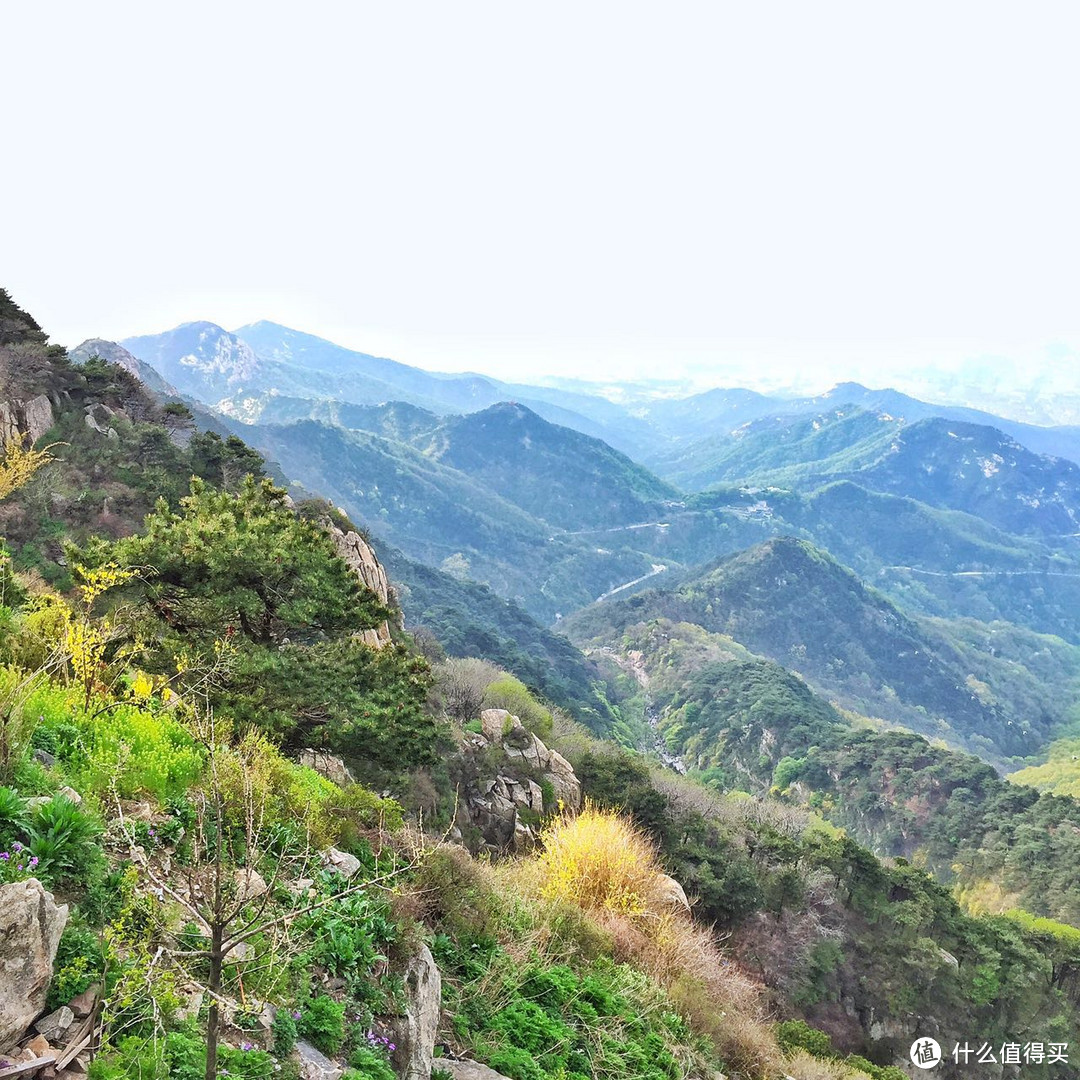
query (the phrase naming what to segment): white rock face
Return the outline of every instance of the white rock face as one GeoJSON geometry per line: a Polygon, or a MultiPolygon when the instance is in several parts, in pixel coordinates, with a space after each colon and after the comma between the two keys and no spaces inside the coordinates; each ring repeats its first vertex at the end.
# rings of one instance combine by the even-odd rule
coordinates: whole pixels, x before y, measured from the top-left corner
{"type": "Polygon", "coordinates": [[[0,886],[0,1050],[5,1050],[18,1039],[43,1010],[59,941],[68,917],[67,905],[58,905],[36,878],[0,886]]]}
{"type": "Polygon", "coordinates": [[[484,849],[494,854],[509,850],[526,851],[534,846],[539,836],[538,821],[542,816],[558,809],[574,813],[582,807],[582,787],[569,762],[521,724],[519,718],[503,709],[486,709],[480,715],[482,734],[468,734],[463,753],[476,755],[482,764],[484,751],[491,747],[501,747],[507,761],[494,774],[481,772],[480,779],[469,784],[461,805],[468,821],[482,836],[484,849]],[[545,785],[550,787],[547,806],[544,797],[545,785]],[[558,806],[552,804],[552,792],[558,806]]]}
{"type": "Polygon", "coordinates": [[[37,442],[52,425],[54,420],[51,403],[46,395],[40,395],[25,402],[0,402],[0,449],[12,442],[21,441],[29,445],[37,442]]]}
{"type": "Polygon", "coordinates": [[[330,848],[324,853],[323,858],[324,865],[335,870],[347,879],[351,879],[361,868],[360,860],[353,855],[335,848],[330,848]]]}
{"type": "Polygon", "coordinates": [[[343,1069],[321,1052],[307,1042],[301,1040],[296,1043],[293,1056],[297,1064],[300,1077],[304,1080],[337,1080],[343,1074],[343,1069]]]}
{"type": "Polygon", "coordinates": [[[340,787],[344,787],[355,782],[352,774],[341,757],[323,752],[315,749],[305,749],[300,752],[298,759],[299,763],[312,769],[340,787]]]}
{"type": "Polygon", "coordinates": [[[267,891],[268,885],[260,874],[252,868],[237,870],[235,875],[237,888],[238,898],[244,900],[249,900],[262,895],[267,891]]]}
{"type": "MultiPolygon", "coordinates": [[[[390,606],[390,588],[387,576],[370,546],[358,533],[351,531],[347,533],[335,526],[330,529],[331,538],[339,556],[352,569],[363,584],[374,593],[384,605],[390,606]]],[[[385,621],[373,629],[361,631],[358,635],[363,642],[373,648],[380,649],[391,643],[389,624],[385,621]]]]}

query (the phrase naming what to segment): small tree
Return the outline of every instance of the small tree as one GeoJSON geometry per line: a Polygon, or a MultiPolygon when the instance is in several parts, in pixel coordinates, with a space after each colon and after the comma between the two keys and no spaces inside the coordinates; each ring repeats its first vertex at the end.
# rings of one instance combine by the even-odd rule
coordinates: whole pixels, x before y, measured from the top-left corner
{"type": "Polygon", "coordinates": [[[363,644],[356,634],[378,625],[392,614],[339,557],[328,534],[319,525],[296,516],[281,489],[248,477],[236,494],[212,490],[197,479],[176,513],[163,503],[147,518],[145,534],[92,545],[85,557],[90,566],[146,566],[149,571],[111,593],[111,602],[131,605],[130,641],[147,670],[171,676],[180,662],[195,672],[209,666],[224,641],[234,653],[230,677],[215,684],[208,704],[235,722],[271,732],[294,746],[322,744],[357,759],[397,769],[430,757],[438,725],[425,708],[431,676],[426,660],[395,644],[377,651],[363,644]]]}
{"type": "Polygon", "coordinates": [[[287,887],[295,880],[315,876],[321,860],[310,835],[303,849],[285,857],[271,841],[272,802],[280,785],[276,767],[282,760],[261,735],[250,732],[238,740],[227,741],[227,729],[208,712],[199,724],[207,752],[205,781],[188,793],[193,809],[182,854],[178,852],[168,876],[159,870],[138,843],[134,824],[125,820],[121,800],[116,800],[117,813],[141,879],[160,897],[172,900],[199,928],[203,942],[194,942],[166,922],[159,928],[165,939],[164,953],[209,997],[205,1034],[207,1048],[205,1078],[215,1079],[222,1020],[224,973],[231,954],[253,938],[260,937],[270,952],[283,956],[300,949],[291,927],[306,915],[362,891],[384,887],[413,866],[395,859],[392,868],[351,886],[345,880],[327,896],[311,900],[306,892],[287,887]],[[205,979],[193,979],[191,972],[199,961],[206,972],[205,979]]]}

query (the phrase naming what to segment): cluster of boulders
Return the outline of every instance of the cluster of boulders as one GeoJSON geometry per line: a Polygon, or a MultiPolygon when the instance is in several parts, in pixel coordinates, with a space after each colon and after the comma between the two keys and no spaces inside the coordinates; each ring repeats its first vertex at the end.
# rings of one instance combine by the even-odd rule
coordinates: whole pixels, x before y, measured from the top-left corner
{"type": "Polygon", "coordinates": [[[470,766],[462,795],[454,838],[470,843],[471,847],[494,854],[531,850],[539,838],[539,823],[544,815],[559,811],[576,812],[582,805],[582,786],[569,762],[521,724],[520,719],[503,709],[486,709],[481,714],[481,732],[465,732],[462,749],[463,760],[470,766]]]}
{"type": "Polygon", "coordinates": [[[0,885],[0,1072],[3,1077],[36,1077],[40,1080],[85,1080],[101,987],[93,986],[60,1007],[45,1015],[46,1001],[59,941],[68,917],[68,906],[57,903],[36,878],[0,885]]]}

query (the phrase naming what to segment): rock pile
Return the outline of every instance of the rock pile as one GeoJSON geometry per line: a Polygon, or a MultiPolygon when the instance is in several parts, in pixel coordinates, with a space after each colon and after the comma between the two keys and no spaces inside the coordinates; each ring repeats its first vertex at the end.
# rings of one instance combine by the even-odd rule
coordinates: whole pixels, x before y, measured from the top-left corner
{"type": "Polygon", "coordinates": [[[542,815],[561,809],[574,812],[581,808],[582,788],[569,762],[521,724],[519,718],[502,709],[487,709],[481,715],[482,733],[466,733],[462,755],[470,762],[475,777],[465,785],[459,819],[460,830],[468,843],[468,833],[478,840],[469,845],[493,853],[528,850],[538,840],[538,826],[542,815]]]}

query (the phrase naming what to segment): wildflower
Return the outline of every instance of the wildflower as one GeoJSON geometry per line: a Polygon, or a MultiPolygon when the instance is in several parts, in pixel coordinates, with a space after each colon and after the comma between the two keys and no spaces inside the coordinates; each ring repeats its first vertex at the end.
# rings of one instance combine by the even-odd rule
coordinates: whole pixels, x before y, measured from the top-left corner
{"type": "Polygon", "coordinates": [[[4,852],[0,852],[0,859],[6,860],[10,860],[10,853],[6,851],[4,852]]]}
{"type": "Polygon", "coordinates": [[[254,1044],[245,1040],[241,1045],[240,1049],[245,1052],[250,1051],[254,1049],[254,1044]]]}
{"type": "Polygon", "coordinates": [[[23,850],[23,846],[21,842],[15,840],[12,845],[12,851],[17,852],[23,850]]]}

